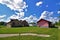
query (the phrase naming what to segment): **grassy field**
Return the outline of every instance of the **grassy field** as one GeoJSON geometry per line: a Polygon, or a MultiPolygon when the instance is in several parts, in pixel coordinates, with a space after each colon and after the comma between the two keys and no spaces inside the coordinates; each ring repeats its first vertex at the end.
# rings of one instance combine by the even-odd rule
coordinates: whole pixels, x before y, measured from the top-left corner
{"type": "Polygon", "coordinates": [[[49,38],[42,37],[32,36],[14,36],[16,37],[12,37],[0,38],[0,40],[57,40],[59,39],[51,37],[49,38]]]}
{"type": "Polygon", "coordinates": [[[60,40],[60,28],[58,31],[58,40],[60,40]]]}
{"type": "MultiPolygon", "coordinates": [[[[22,36],[10,37],[4,38],[0,38],[0,40],[7,40],[5,39],[10,40],[60,40],[59,36],[60,34],[58,34],[58,29],[54,28],[45,28],[33,27],[23,27],[19,28],[0,28],[0,34],[6,34],[6,33],[10,34],[14,33],[12,34],[19,33],[32,33],[43,34],[47,34],[52,36],[47,38],[46,37],[42,37],[32,36],[22,36]]],[[[59,33],[60,33],[60,32],[59,31],[59,33]]]]}

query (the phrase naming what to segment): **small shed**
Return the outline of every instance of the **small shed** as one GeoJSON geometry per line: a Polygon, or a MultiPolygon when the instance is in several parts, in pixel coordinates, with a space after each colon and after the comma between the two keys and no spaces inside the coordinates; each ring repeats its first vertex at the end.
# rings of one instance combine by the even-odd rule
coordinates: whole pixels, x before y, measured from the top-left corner
{"type": "Polygon", "coordinates": [[[29,23],[29,26],[37,26],[37,23],[36,23],[32,22],[34,23],[29,23]]]}
{"type": "Polygon", "coordinates": [[[37,22],[37,26],[38,26],[42,28],[48,28],[52,27],[52,22],[48,21],[44,19],[42,19],[37,22]]]}
{"type": "Polygon", "coordinates": [[[29,26],[27,21],[25,19],[24,21],[16,19],[11,19],[11,21],[7,23],[7,27],[23,27],[27,26],[28,27],[29,26]]]}

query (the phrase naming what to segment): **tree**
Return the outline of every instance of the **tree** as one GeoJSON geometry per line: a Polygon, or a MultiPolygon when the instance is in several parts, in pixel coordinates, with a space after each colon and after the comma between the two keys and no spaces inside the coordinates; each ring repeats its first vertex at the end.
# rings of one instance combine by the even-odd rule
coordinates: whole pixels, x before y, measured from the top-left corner
{"type": "Polygon", "coordinates": [[[59,29],[60,27],[60,16],[58,16],[59,20],[58,22],[55,22],[55,27],[56,25],[59,29]]]}
{"type": "Polygon", "coordinates": [[[0,25],[5,25],[5,22],[0,22],[0,25]]]}

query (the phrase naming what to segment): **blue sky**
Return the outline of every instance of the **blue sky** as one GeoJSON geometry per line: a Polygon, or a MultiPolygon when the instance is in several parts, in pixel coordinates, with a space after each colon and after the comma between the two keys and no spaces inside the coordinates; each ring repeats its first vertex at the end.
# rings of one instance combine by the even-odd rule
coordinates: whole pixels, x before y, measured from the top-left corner
{"type": "MultiPolygon", "coordinates": [[[[18,2],[19,0],[13,0],[13,1],[12,0],[2,0],[0,1],[0,18],[1,20],[0,21],[9,21],[11,18],[14,19],[14,17],[15,17],[16,20],[16,17],[18,17],[19,16],[20,18],[19,19],[24,19],[28,21],[34,22],[33,21],[37,21],[39,19],[43,18],[52,21],[51,19],[53,19],[54,18],[53,22],[56,19],[56,22],[58,18],[56,17],[60,15],[60,11],[59,10],[60,10],[60,0],[22,0],[22,3],[20,3],[18,2]],[[13,6],[8,6],[8,5],[12,5],[12,4],[17,6],[14,6],[14,7],[13,6]],[[19,11],[20,9],[19,8],[21,8],[23,10],[19,11]],[[21,7],[21,4],[22,4],[22,7],[21,7]],[[17,3],[15,1],[17,1],[17,3]],[[24,4],[24,2],[26,3],[24,4]],[[16,4],[14,4],[15,2],[16,4]],[[19,7],[18,9],[17,7],[19,7]],[[24,7],[23,9],[22,7],[24,7]],[[19,16],[19,14],[21,15],[19,16]],[[10,4],[7,3],[10,3],[10,4]],[[15,16],[12,16],[15,15],[15,16]],[[33,18],[33,19],[30,19],[33,18]],[[20,4],[18,5],[18,4],[20,4]],[[24,6],[24,5],[26,5],[24,6]],[[10,2],[11,2],[11,3],[10,2]],[[13,3],[12,2],[13,2],[13,3]],[[24,5],[23,5],[24,4],[24,5]],[[13,7],[13,8],[12,8],[13,7]],[[15,8],[14,8],[15,7],[15,8]],[[31,21],[32,20],[32,21],[31,21]]],[[[21,2],[21,1],[20,1],[21,2]]]]}
{"type": "MultiPolygon", "coordinates": [[[[29,13],[33,15],[33,14],[37,14],[35,15],[39,17],[43,11],[52,11],[56,14],[57,14],[58,9],[59,11],[60,5],[56,5],[59,3],[59,0],[40,0],[44,3],[42,5],[38,6],[36,6],[36,3],[41,1],[39,0],[29,0],[31,1],[27,0],[26,1],[29,7],[28,8],[27,7],[28,11],[27,13],[29,13]],[[48,7],[45,6],[48,5],[48,7]]],[[[25,14],[27,15],[29,14],[25,14]]],[[[56,16],[58,15],[54,15],[56,16]]]]}

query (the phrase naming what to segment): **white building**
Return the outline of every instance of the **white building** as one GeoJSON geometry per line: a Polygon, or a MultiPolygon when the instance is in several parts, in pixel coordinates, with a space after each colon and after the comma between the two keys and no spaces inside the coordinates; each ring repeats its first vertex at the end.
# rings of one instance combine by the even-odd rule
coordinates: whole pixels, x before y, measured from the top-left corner
{"type": "Polygon", "coordinates": [[[37,23],[29,23],[29,26],[37,26],[37,23]]]}

